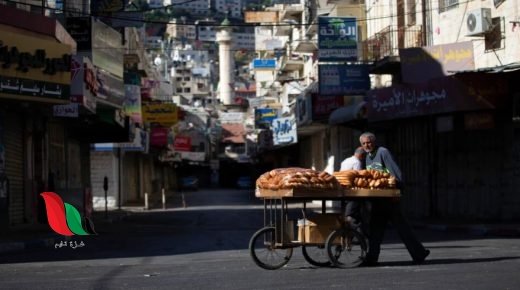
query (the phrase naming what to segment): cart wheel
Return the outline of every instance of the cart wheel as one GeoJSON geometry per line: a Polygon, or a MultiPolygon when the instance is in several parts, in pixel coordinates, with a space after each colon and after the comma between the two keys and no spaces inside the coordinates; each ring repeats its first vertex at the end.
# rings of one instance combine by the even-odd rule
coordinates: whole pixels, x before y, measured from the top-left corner
{"type": "Polygon", "coordinates": [[[367,249],[366,241],[364,236],[358,232],[350,229],[339,229],[332,232],[327,239],[326,243],[327,253],[330,261],[333,266],[344,268],[351,268],[359,266],[363,261],[365,257],[367,249]]]}
{"type": "Polygon", "coordinates": [[[275,227],[264,227],[256,232],[252,237],[249,244],[249,248],[250,254],[254,262],[260,267],[269,270],[275,270],[287,264],[292,256],[293,248],[288,248],[282,249],[276,248],[275,231],[275,227]]]}
{"type": "Polygon", "coordinates": [[[312,265],[320,267],[326,267],[331,266],[331,265],[327,252],[325,245],[312,246],[308,246],[302,245],[302,254],[306,261],[312,265]]]}

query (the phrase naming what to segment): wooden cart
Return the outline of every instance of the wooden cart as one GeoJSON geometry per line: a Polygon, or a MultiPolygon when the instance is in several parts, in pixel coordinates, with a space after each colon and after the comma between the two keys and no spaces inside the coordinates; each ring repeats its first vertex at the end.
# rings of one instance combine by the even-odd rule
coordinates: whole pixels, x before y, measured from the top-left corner
{"type": "Polygon", "coordinates": [[[333,266],[345,268],[356,267],[362,263],[367,250],[367,244],[366,237],[356,228],[351,227],[349,223],[345,222],[344,215],[345,205],[348,200],[363,199],[375,197],[400,197],[400,191],[395,189],[307,189],[297,188],[293,189],[274,190],[256,189],[255,196],[264,200],[264,227],[258,230],[250,239],[249,248],[250,254],[254,262],[262,268],[271,270],[280,268],[287,264],[291,258],[295,247],[301,247],[304,258],[311,264],[317,266],[333,266]],[[321,214],[311,217],[308,211],[307,202],[321,201],[321,214]],[[298,206],[289,207],[298,203],[302,204],[298,230],[298,236],[296,240],[294,233],[295,226],[293,216],[297,213],[298,206]],[[326,207],[326,201],[338,201],[342,205],[336,209],[336,213],[330,213],[331,209],[326,207]],[[314,217],[316,229],[312,231],[311,223],[314,217]]]}

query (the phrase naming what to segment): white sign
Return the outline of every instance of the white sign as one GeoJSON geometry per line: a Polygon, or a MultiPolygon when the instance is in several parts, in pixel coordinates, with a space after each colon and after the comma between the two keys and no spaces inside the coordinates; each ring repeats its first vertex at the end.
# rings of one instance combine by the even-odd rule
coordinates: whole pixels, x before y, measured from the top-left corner
{"type": "Polygon", "coordinates": [[[228,123],[243,123],[243,122],[245,118],[245,114],[241,112],[229,112],[227,113],[221,113],[220,112],[219,117],[221,124],[228,123]]]}
{"type": "Polygon", "coordinates": [[[53,108],[53,116],[56,117],[68,117],[77,118],[79,115],[79,105],[76,103],[70,103],[72,104],[62,105],[54,105],[53,108]]]}
{"type": "Polygon", "coordinates": [[[273,143],[275,146],[280,145],[287,145],[297,143],[297,127],[295,118],[294,117],[287,117],[274,119],[272,122],[273,139],[273,143]]]}
{"type": "Polygon", "coordinates": [[[180,151],[177,153],[180,153],[182,159],[184,159],[194,161],[204,161],[205,159],[205,152],[188,152],[180,151]]]}

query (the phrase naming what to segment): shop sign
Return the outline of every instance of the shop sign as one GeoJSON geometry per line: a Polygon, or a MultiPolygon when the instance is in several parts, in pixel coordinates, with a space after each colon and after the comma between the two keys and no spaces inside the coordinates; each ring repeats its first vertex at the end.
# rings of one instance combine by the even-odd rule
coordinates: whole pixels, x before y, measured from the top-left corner
{"type": "Polygon", "coordinates": [[[341,95],[365,93],[366,91],[370,89],[370,80],[367,65],[347,65],[329,64],[327,65],[319,64],[319,91],[320,95],[341,95]]]}
{"type": "Polygon", "coordinates": [[[180,155],[182,159],[187,160],[193,161],[197,161],[201,162],[205,160],[205,156],[206,156],[205,152],[179,152],[180,155]]]}
{"type": "Polygon", "coordinates": [[[68,85],[59,84],[55,83],[50,83],[32,80],[18,78],[12,77],[8,77],[0,76],[0,93],[20,95],[24,96],[41,97],[64,100],[67,100],[69,93],[70,89],[68,85]]]}
{"type": "Polygon", "coordinates": [[[70,89],[70,79],[71,47],[67,45],[43,39],[36,38],[22,33],[14,33],[2,30],[0,34],[0,80],[0,93],[20,96],[33,97],[42,100],[46,98],[64,100],[68,100],[70,89]]]}
{"type": "Polygon", "coordinates": [[[256,109],[254,110],[255,116],[255,128],[258,129],[269,129],[272,122],[278,116],[277,109],[267,108],[259,108],[261,109],[256,109]]]}
{"type": "Polygon", "coordinates": [[[142,114],[143,122],[148,123],[154,123],[159,124],[165,126],[169,126],[173,125],[177,123],[178,118],[177,106],[172,103],[160,103],[156,104],[152,103],[146,103],[142,105],[142,114]]]}
{"type": "Polygon", "coordinates": [[[317,120],[328,119],[331,113],[338,108],[344,106],[344,100],[343,96],[324,96],[317,94],[311,94],[312,98],[312,120],[317,120]]]}
{"type": "Polygon", "coordinates": [[[99,68],[96,68],[95,73],[96,73],[95,77],[99,86],[97,92],[96,97],[103,99],[116,106],[122,106],[124,101],[125,95],[123,79],[112,76],[111,74],[99,68]]]}
{"type": "Polygon", "coordinates": [[[150,139],[150,145],[156,147],[166,147],[168,144],[168,128],[155,127],[151,128],[150,139]]]}
{"type": "Polygon", "coordinates": [[[122,34],[109,26],[98,20],[92,20],[92,47],[101,49],[92,49],[92,61],[95,66],[102,69],[111,74],[123,80],[123,68],[124,64],[123,57],[122,34]]]}
{"type": "Polygon", "coordinates": [[[191,138],[187,136],[176,136],[174,142],[174,150],[177,151],[191,151],[191,138]]]}
{"type": "Polygon", "coordinates": [[[71,92],[70,101],[74,103],[78,103],[91,112],[95,114],[97,105],[94,97],[97,93],[99,86],[93,68],[92,64],[88,58],[78,55],[72,57],[71,68],[71,92]]]}
{"type": "Polygon", "coordinates": [[[308,123],[312,121],[311,115],[312,111],[312,106],[311,95],[306,93],[305,94],[301,94],[297,97],[296,104],[296,112],[295,112],[297,120],[297,125],[303,125],[308,123]]]}
{"type": "Polygon", "coordinates": [[[349,61],[357,61],[357,23],[356,18],[350,17],[318,17],[318,57],[320,61],[338,61],[342,62],[349,61]]]}
{"type": "Polygon", "coordinates": [[[132,119],[134,123],[142,124],[141,101],[141,90],[140,92],[141,87],[136,85],[124,85],[125,91],[125,97],[123,107],[126,114],[132,119]]]}
{"type": "Polygon", "coordinates": [[[66,117],[77,118],[79,115],[79,105],[76,103],[70,103],[72,104],[60,105],[54,105],[53,108],[53,116],[56,117],[66,117]]]}
{"type": "Polygon", "coordinates": [[[483,76],[473,75],[466,81],[452,77],[447,77],[421,84],[397,85],[387,88],[368,91],[366,98],[368,113],[368,121],[374,121],[387,120],[418,116],[453,112],[460,111],[473,111],[487,109],[493,109],[501,105],[501,101],[507,93],[507,81],[499,76],[487,74],[483,76]]]}
{"type": "Polygon", "coordinates": [[[280,145],[288,145],[292,144],[297,143],[297,128],[296,121],[294,117],[286,117],[282,118],[278,118],[273,120],[272,125],[273,139],[273,143],[275,146],[280,145]]]}

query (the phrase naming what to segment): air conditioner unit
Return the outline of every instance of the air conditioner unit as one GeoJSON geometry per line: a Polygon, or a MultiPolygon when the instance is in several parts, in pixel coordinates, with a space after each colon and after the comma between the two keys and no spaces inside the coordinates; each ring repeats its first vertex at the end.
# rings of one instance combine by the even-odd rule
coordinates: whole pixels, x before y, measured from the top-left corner
{"type": "Polygon", "coordinates": [[[480,9],[473,10],[468,12],[466,18],[467,33],[466,36],[480,36],[490,30],[491,26],[491,8],[478,8],[480,9]]]}

